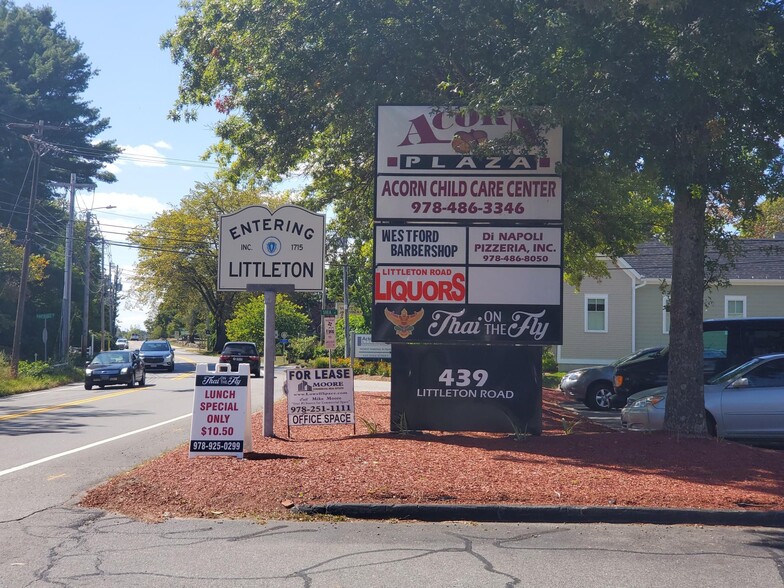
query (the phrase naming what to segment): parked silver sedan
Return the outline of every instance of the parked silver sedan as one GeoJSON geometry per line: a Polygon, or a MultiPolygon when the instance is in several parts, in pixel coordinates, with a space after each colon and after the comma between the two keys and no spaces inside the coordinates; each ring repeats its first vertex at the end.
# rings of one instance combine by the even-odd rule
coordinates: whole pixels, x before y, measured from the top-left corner
{"type": "MultiPolygon", "coordinates": [[[[762,439],[784,439],[784,352],[757,357],[717,375],[705,384],[704,391],[707,426],[710,434],[723,438],[762,439]]],[[[632,395],[621,412],[621,420],[624,428],[632,430],[658,430],[663,428],[667,391],[666,386],[648,390],[632,395]]]]}

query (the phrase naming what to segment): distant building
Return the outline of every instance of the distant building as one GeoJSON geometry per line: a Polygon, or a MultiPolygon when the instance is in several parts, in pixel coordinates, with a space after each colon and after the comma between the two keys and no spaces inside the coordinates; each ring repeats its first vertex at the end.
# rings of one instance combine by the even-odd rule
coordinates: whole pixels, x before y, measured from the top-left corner
{"type": "MultiPolygon", "coordinates": [[[[619,258],[616,263],[606,260],[610,277],[601,280],[585,279],[578,290],[564,283],[563,321],[563,345],[557,346],[556,355],[560,370],[567,370],[582,366],[605,364],[639,349],[668,344],[671,325],[667,301],[659,286],[671,280],[672,248],[655,240],[639,245],[636,253],[619,258]]],[[[770,239],[745,239],[741,241],[741,254],[727,276],[731,286],[706,293],[705,318],[784,316],[784,238],[770,239]]]]}

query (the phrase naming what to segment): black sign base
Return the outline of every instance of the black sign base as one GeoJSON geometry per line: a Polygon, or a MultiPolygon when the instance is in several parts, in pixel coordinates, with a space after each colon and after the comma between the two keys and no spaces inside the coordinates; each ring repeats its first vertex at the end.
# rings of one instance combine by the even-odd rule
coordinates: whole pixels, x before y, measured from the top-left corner
{"type": "Polygon", "coordinates": [[[540,435],[542,430],[541,393],[542,373],[541,366],[542,348],[538,346],[519,346],[392,344],[391,408],[391,431],[403,432],[431,430],[457,432],[486,432],[540,435]]]}

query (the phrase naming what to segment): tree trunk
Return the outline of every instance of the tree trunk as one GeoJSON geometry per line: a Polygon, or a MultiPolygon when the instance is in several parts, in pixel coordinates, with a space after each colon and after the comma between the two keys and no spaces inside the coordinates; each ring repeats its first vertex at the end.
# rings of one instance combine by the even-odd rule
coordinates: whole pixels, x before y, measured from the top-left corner
{"type": "Polygon", "coordinates": [[[687,188],[676,194],[674,206],[672,277],[670,311],[671,318],[667,396],[664,429],[686,435],[706,435],[703,378],[703,343],[702,334],[704,282],[705,226],[705,198],[693,196],[687,188]]]}

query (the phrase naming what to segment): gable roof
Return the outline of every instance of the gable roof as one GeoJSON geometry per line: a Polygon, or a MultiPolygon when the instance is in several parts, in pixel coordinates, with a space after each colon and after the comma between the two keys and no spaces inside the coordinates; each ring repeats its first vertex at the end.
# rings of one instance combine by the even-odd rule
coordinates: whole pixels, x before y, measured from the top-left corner
{"type": "MultiPolygon", "coordinates": [[[[784,280],[784,239],[739,239],[740,253],[735,262],[735,266],[728,271],[727,278],[731,280],[746,280],[750,279],[765,280],[784,280]]],[[[623,260],[644,279],[671,279],[672,269],[672,247],[657,241],[651,241],[638,245],[636,253],[623,256],[623,260]]]]}

